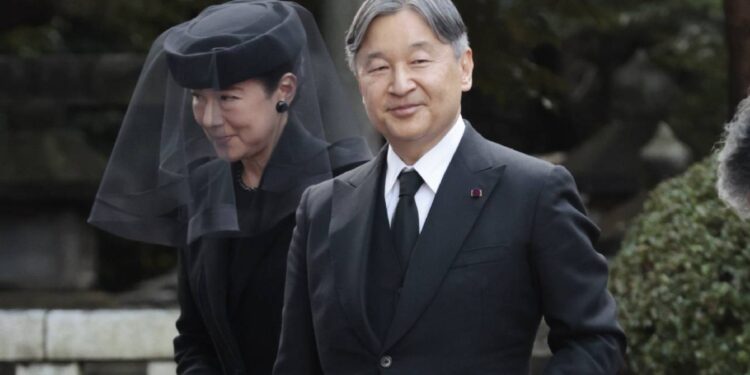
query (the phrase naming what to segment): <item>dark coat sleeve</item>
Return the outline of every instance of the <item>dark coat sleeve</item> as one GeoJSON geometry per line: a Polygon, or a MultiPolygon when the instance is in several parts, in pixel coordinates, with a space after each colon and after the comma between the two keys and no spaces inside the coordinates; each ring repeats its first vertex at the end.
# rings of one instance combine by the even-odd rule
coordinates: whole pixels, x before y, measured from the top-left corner
{"type": "Polygon", "coordinates": [[[183,252],[188,249],[180,249],[180,255],[178,269],[178,299],[180,307],[180,315],[176,322],[178,334],[174,341],[175,360],[177,364],[177,374],[222,374],[221,365],[199,311],[193,299],[188,280],[185,261],[183,252]]]}
{"type": "Polygon", "coordinates": [[[308,224],[306,211],[310,189],[307,189],[303,195],[296,214],[296,227],[293,234],[287,261],[286,279],[280,343],[273,374],[277,375],[286,374],[322,374],[314,333],[308,287],[307,258],[306,260],[308,224]]]}
{"type": "Polygon", "coordinates": [[[606,259],[593,248],[592,241],[598,237],[598,229],[586,216],[572,177],[564,168],[554,167],[548,176],[544,187],[539,194],[534,216],[534,222],[531,240],[533,255],[533,263],[542,294],[542,306],[545,319],[550,328],[548,342],[553,354],[544,373],[548,375],[557,374],[616,374],[622,366],[625,347],[625,337],[616,320],[616,303],[607,289],[608,271],[606,259]]]}

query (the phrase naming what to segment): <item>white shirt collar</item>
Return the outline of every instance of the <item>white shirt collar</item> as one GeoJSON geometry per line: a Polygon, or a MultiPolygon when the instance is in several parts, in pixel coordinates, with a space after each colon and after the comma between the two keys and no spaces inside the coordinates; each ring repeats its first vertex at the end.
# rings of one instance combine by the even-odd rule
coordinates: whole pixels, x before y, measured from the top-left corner
{"type": "Polygon", "coordinates": [[[395,153],[389,144],[387,154],[387,167],[385,179],[385,193],[387,194],[394,188],[399,174],[404,168],[411,169],[415,169],[423,179],[427,187],[431,190],[433,194],[436,194],[443,177],[457,149],[463,135],[466,126],[460,113],[457,119],[452,127],[441,140],[426,153],[412,166],[406,165],[399,156],[395,153]]]}

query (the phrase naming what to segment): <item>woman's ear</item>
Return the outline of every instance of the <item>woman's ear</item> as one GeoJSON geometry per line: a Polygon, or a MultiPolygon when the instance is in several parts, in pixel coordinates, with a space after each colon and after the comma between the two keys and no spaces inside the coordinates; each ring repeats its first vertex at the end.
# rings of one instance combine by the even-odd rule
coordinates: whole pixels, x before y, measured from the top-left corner
{"type": "Polygon", "coordinates": [[[296,93],[297,85],[297,77],[292,73],[285,73],[280,80],[277,88],[278,100],[283,100],[290,104],[291,104],[294,99],[296,93]]]}

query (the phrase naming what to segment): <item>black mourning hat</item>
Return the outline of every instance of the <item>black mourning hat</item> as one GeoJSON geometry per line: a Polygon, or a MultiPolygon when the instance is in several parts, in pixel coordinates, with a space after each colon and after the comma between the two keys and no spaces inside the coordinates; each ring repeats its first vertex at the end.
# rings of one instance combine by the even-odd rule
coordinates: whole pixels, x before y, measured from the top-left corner
{"type": "Polygon", "coordinates": [[[356,121],[347,96],[339,82],[335,66],[329,56],[311,13],[296,3],[272,0],[236,0],[207,8],[194,19],[169,29],[155,40],[146,59],[103,177],[88,222],[106,231],[125,238],[171,246],[185,246],[200,238],[250,236],[273,227],[278,221],[293,214],[302,193],[306,187],[332,177],[333,173],[369,159],[370,154],[361,136],[366,123],[356,121]],[[219,155],[201,127],[197,124],[192,108],[192,89],[221,89],[246,80],[288,69],[296,75],[298,83],[292,106],[288,109],[288,123],[263,173],[254,204],[245,204],[237,193],[239,187],[233,163],[219,155]]]}
{"type": "Polygon", "coordinates": [[[185,88],[198,89],[206,88],[223,89],[236,83],[268,73],[284,65],[294,62],[306,42],[305,30],[297,14],[291,6],[281,2],[245,2],[228,3],[209,7],[194,19],[171,28],[167,33],[164,43],[164,48],[170,72],[177,83],[185,88]]]}

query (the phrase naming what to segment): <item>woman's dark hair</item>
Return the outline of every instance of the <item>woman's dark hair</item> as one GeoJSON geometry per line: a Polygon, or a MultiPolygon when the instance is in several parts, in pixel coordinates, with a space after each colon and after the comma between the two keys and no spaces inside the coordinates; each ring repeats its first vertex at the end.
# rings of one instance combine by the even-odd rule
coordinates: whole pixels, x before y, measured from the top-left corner
{"type": "Polygon", "coordinates": [[[267,95],[269,98],[272,94],[278,87],[280,80],[284,74],[289,73],[293,73],[294,66],[294,62],[290,62],[281,65],[268,72],[254,78],[261,82],[267,95]]]}

